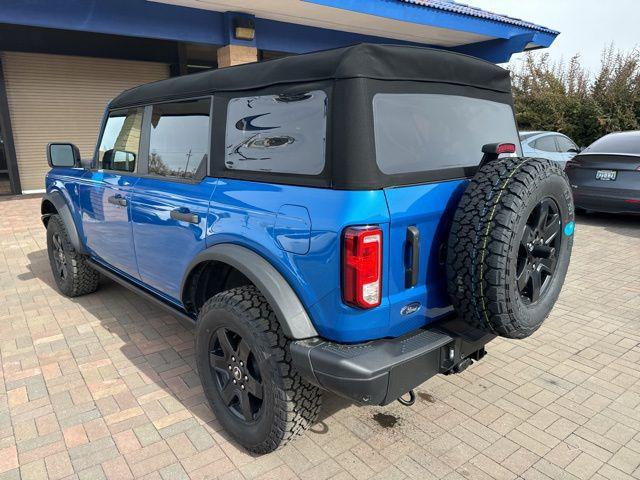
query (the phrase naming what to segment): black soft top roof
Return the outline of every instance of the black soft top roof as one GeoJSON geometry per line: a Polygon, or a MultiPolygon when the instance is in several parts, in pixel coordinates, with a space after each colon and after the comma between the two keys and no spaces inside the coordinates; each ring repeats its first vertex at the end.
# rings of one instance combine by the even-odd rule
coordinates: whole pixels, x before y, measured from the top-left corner
{"type": "Polygon", "coordinates": [[[471,86],[509,94],[511,85],[508,71],[489,62],[470,56],[438,49],[409,46],[368,44],[352,46],[225,68],[163,80],[126,90],[111,102],[112,108],[143,104],[166,100],[206,95],[221,91],[252,90],[279,84],[298,83],[335,79],[366,78],[381,80],[401,80],[444,83],[471,86]]]}

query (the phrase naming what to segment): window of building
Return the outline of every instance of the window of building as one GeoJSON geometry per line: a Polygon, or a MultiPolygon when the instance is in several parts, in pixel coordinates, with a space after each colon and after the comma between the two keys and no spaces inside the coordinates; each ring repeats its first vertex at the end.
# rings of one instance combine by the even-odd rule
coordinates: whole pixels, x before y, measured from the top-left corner
{"type": "Polygon", "coordinates": [[[210,140],[210,98],[167,103],[153,105],[151,117],[148,173],[154,175],[186,179],[192,179],[204,176],[208,157],[210,140]]]}
{"type": "Polygon", "coordinates": [[[98,165],[98,169],[110,170],[126,172],[134,172],[136,169],[140,138],[142,128],[143,108],[132,108],[125,110],[111,112],[107,120],[99,148],[98,165]]]}
{"type": "Polygon", "coordinates": [[[520,143],[511,105],[482,99],[453,95],[413,93],[406,94],[377,93],[373,100],[376,161],[381,171],[386,174],[394,174],[442,170],[477,166],[481,162],[483,145],[491,143],[514,143],[519,147],[520,143]]]}
{"type": "Polygon", "coordinates": [[[234,98],[229,101],[227,115],[225,163],[227,169],[297,174],[318,175],[324,170],[325,158],[327,99],[325,92],[317,90],[293,95],[270,95],[234,98]]]}

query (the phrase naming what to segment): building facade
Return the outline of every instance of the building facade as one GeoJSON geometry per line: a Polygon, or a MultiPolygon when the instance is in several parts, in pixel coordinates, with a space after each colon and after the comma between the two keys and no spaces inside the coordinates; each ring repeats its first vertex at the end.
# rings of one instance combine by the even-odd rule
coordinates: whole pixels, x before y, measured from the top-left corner
{"type": "Polygon", "coordinates": [[[42,191],[47,170],[45,147],[50,141],[69,141],[77,144],[83,157],[92,157],[105,104],[121,91],[143,83],[198,71],[365,42],[406,44],[437,47],[469,54],[497,63],[507,62],[513,53],[550,46],[558,32],[545,27],[445,0],[189,0],[31,0],[27,2],[5,0],[0,11],[0,193],[36,193],[42,191]]]}

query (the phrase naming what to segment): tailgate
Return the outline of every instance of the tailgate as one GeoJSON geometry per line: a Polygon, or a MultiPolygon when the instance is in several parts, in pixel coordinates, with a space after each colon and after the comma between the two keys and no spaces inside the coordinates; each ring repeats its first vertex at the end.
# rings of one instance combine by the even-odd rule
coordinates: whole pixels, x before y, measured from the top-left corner
{"type": "Polygon", "coordinates": [[[467,185],[467,180],[454,180],[446,182],[391,188],[384,189],[390,215],[390,231],[388,245],[388,290],[390,309],[390,325],[392,329],[416,328],[448,314],[452,309],[447,293],[445,262],[447,238],[455,209],[467,185]],[[416,282],[412,284],[411,274],[412,260],[418,256],[416,282]],[[413,240],[416,231],[418,235],[418,240],[413,240]]]}

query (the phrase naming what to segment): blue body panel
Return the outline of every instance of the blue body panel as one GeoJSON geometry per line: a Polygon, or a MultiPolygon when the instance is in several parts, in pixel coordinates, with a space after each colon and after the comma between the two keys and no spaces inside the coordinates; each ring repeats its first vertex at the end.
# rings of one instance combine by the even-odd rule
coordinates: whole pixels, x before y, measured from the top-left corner
{"type": "MultiPolygon", "coordinates": [[[[344,228],[351,225],[379,224],[387,232],[389,217],[383,191],[347,191],[271,184],[228,179],[220,179],[210,209],[214,222],[210,227],[207,244],[234,243],[250,248],[265,258],[284,276],[306,307],[315,327],[322,336],[338,341],[351,342],[386,336],[389,330],[389,316],[386,300],[380,307],[365,311],[354,309],[342,303],[340,274],[341,236],[344,228]],[[303,207],[308,211],[311,223],[309,250],[306,254],[293,253],[282,248],[282,228],[276,225],[278,214],[284,204],[298,206],[297,217],[303,207]]],[[[302,221],[291,221],[296,232],[300,233],[302,221]]]]}
{"type": "Polygon", "coordinates": [[[191,261],[202,250],[217,244],[233,243],[255,251],[272,264],[288,282],[301,300],[320,335],[337,342],[349,343],[402,335],[435,320],[452,309],[447,297],[441,251],[452,215],[467,182],[463,180],[376,190],[348,191],[206,177],[199,183],[180,182],[141,177],[107,174],[76,169],[57,169],[47,178],[47,190],[60,189],[68,199],[82,239],[93,258],[137,284],[182,308],[180,285],[191,261]],[[366,311],[343,304],[341,293],[341,268],[342,234],[345,228],[353,225],[379,225],[383,232],[382,302],[380,306],[366,311]],[[409,225],[418,226],[421,236],[420,276],[417,286],[405,289],[406,231],[409,225]],[[171,219],[170,213],[174,208],[198,214],[198,224],[171,219]],[[118,207],[107,202],[107,197],[118,192],[129,200],[127,207],[118,207]],[[402,315],[403,306],[420,304],[418,311],[402,315]]]}

